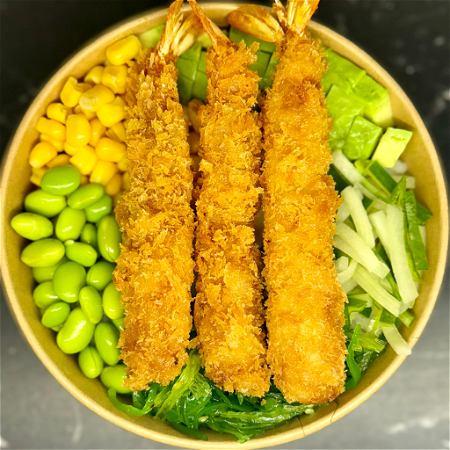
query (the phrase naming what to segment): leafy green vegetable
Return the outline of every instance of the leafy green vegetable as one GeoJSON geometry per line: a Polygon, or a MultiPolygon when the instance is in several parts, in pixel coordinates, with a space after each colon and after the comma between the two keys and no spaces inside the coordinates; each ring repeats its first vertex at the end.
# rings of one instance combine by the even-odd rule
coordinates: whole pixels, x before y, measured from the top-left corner
{"type": "Polygon", "coordinates": [[[355,387],[359,381],[361,377],[361,369],[355,360],[354,355],[354,349],[358,342],[358,337],[362,326],[358,324],[354,330],[353,335],[349,344],[348,345],[348,353],[346,358],[346,362],[351,376],[347,377],[345,384],[346,391],[355,387]]]}

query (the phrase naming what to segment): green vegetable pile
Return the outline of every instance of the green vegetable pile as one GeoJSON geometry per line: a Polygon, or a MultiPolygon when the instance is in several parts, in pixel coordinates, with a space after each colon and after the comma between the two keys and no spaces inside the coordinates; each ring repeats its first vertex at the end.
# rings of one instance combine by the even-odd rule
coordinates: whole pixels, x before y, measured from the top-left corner
{"type": "Polygon", "coordinates": [[[206,426],[216,431],[232,434],[242,443],[271,428],[301,414],[310,414],[314,412],[313,406],[297,404],[288,404],[284,399],[281,393],[273,386],[263,399],[244,396],[240,394],[225,393],[201,373],[200,364],[200,357],[196,349],[190,352],[188,363],[183,369],[179,377],[165,387],[155,383],[151,385],[147,391],[133,392],[132,397],[132,404],[126,404],[118,401],[116,389],[112,388],[108,389],[108,395],[112,403],[118,408],[130,414],[138,416],[149,414],[161,420],[168,420],[177,430],[202,440],[207,440],[207,436],[199,430],[199,426],[206,426]]]}

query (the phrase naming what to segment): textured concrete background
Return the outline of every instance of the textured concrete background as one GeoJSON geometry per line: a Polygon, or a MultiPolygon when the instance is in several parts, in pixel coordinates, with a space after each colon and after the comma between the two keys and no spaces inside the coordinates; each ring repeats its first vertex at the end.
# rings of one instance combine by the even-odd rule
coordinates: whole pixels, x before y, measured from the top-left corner
{"type": "MultiPolygon", "coordinates": [[[[385,67],[405,90],[422,115],[439,150],[448,174],[450,141],[449,32],[450,7],[447,0],[322,0],[314,19],[344,35],[364,49],[385,67]]],[[[431,319],[412,354],[384,387],[357,409],[336,423],[305,439],[276,447],[282,449],[449,449],[449,289],[447,276],[431,319]]],[[[31,1],[3,0],[0,4],[1,105],[0,118],[0,150],[4,150],[11,133],[40,88],[66,57],[81,47],[83,43],[109,26],[130,16],[165,3],[160,1],[113,0],[31,1]]],[[[49,374],[21,336],[2,298],[1,314],[1,447],[15,449],[138,449],[142,448],[165,449],[172,448],[133,435],[111,424],[93,413],[68,394],[49,374]]]]}

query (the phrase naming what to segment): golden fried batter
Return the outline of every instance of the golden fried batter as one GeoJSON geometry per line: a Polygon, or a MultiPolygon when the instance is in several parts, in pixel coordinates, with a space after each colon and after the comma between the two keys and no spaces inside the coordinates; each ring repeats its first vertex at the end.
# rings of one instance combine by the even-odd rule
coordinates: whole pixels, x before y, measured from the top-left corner
{"type": "Polygon", "coordinates": [[[275,74],[273,87],[269,92],[262,111],[265,157],[261,184],[265,189],[263,200],[265,219],[264,239],[265,243],[264,274],[268,292],[267,308],[268,350],[268,362],[274,376],[274,382],[288,401],[309,404],[318,404],[332,400],[344,390],[346,346],[343,330],[345,294],[338,280],[333,258],[333,237],[335,230],[336,211],[340,203],[331,177],[327,175],[331,159],[331,153],[328,141],[331,126],[320,81],[326,69],[319,43],[298,31],[295,24],[288,28],[284,41],[278,47],[279,63],[275,74]]]}
{"type": "MultiPolygon", "coordinates": [[[[128,377],[124,383],[133,390],[144,390],[152,381],[166,385],[178,375],[188,358],[186,350],[192,325],[190,309],[194,264],[192,257],[193,248],[194,216],[190,204],[193,186],[187,129],[178,97],[175,57],[172,51],[167,52],[155,50],[143,52],[136,63],[130,66],[127,99],[129,121],[127,127],[127,156],[129,160],[130,186],[114,212],[123,234],[123,244],[114,275],[115,286],[121,291],[122,304],[125,311],[124,328],[120,337],[121,357],[127,366],[128,377]]],[[[182,1],[178,1],[170,8],[168,19],[177,22],[182,1]]],[[[163,42],[167,45],[172,36],[168,21],[163,42]]]]}
{"type": "Polygon", "coordinates": [[[198,226],[196,231],[197,295],[195,302],[194,319],[198,335],[195,342],[199,347],[206,376],[228,392],[238,391],[246,395],[261,396],[268,391],[270,375],[265,360],[264,336],[261,327],[263,323],[262,300],[262,288],[259,271],[259,252],[256,246],[253,226],[259,207],[260,189],[258,185],[261,157],[261,133],[258,115],[252,108],[256,102],[259,76],[246,67],[256,61],[255,53],[257,45],[247,50],[243,42],[238,47],[232,43],[205,16],[194,0],[189,2],[199,16],[214,45],[207,57],[207,70],[208,80],[207,103],[200,115],[200,154],[203,159],[200,164],[201,177],[197,203],[198,226]]]}

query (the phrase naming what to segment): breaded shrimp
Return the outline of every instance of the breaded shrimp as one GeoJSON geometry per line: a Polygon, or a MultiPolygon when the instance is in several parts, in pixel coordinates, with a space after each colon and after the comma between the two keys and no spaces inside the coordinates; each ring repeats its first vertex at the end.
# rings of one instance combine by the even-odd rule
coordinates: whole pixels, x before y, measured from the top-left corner
{"type": "Polygon", "coordinates": [[[147,389],[149,383],[156,382],[166,385],[177,376],[188,359],[187,348],[192,325],[190,289],[194,278],[193,244],[194,232],[194,215],[190,205],[193,187],[193,181],[187,128],[178,96],[177,84],[176,55],[192,43],[196,31],[202,28],[194,15],[182,24],[181,6],[184,0],[178,0],[170,6],[165,30],[158,48],[143,52],[129,70],[127,101],[128,122],[127,129],[127,156],[129,160],[130,186],[114,212],[123,234],[123,243],[114,276],[115,285],[121,293],[122,305],[125,311],[124,328],[120,337],[121,356],[127,367],[127,378],[124,383],[133,390],[147,389]]]}
{"type": "Polygon", "coordinates": [[[262,396],[270,388],[270,375],[265,360],[266,352],[263,333],[262,286],[259,273],[260,255],[256,246],[253,225],[259,209],[259,196],[261,192],[258,183],[261,159],[261,134],[259,116],[252,108],[256,102],[259,76],[247,67],[256,61],[255,53],[257,45],[247,49],[244,43],[235,45],[207,18],[195,0],[188,0],[214,44],[207,57],[207,72],[208,80],[207,103],[200,114],[200,154],[203,158],[200,164],[201,177],[196,206],[198,219],[195,254],[198,273],[194,314],[197,336],[195,344],[199,347],[206,376],[214,381],[216,385],[230,392],[236,391],[250,396],[262,396]]]}
{"type": "MultiPolygon", "coordinates": [[[[337,273],[333,260],[333,236],[335,232],[336,211],[340,204],[333,180],[327,173],[332,159],[328,141],[332,122],[327,113],[324,94],[319,82],[327,69],[319,43],[304,32],[304,28],[318,4],[318,0],[306,2],[290,1],[287,11],[277,0],[275,6],[282,28],[272,27],[279,60],[273,83],[262,106],[263,133],[265,154],[261,184],[265,190],[263,194],[265,263],[264,275],[268,293],[267,308],[268,350],[268,362],[273,373],[275,385],[280,389],[288,402],[299,402],[307,404],[318,404],[333,400],[344,390],[346,345],[343,331],[345,294],[337,278],[337,273]]],[[[243,30],[243,17],[236,15],[228,20],[243,30]]],[[[268,17],[265,23],[272,23],[268,17]]]]}

